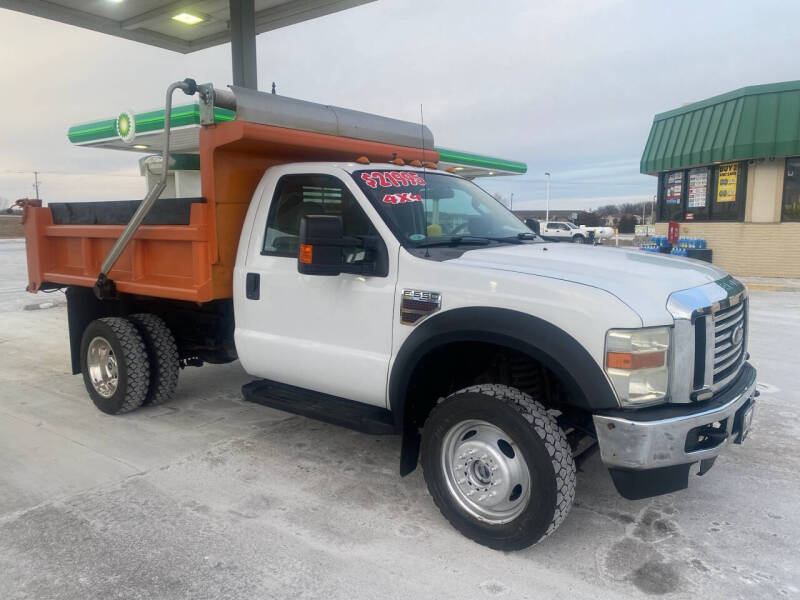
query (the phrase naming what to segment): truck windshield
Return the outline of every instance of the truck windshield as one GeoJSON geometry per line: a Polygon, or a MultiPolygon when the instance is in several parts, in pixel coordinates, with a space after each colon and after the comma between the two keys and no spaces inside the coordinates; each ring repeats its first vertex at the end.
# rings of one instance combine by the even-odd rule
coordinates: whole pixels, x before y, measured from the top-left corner
{"type": "Polygon", "coordinates": [[[493,241],[515,243],[536,237],[532,231],[493,197],[477,186],[461,178],[433,172],[377,170],[362,170],[352,174],[358,184],[378,210],[402,243],[414,247],[436,245],[489,243],[493,241]]]}

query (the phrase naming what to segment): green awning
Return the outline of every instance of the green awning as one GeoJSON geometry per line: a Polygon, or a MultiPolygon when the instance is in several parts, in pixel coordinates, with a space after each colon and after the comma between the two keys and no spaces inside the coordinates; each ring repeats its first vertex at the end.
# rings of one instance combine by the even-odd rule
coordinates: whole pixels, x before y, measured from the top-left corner
{"type": "Polygon", "coordinates": [[[640,163],[640,173],[655,174],[659,172],[721,162],[751,159],[800,155],[800,80],[746,87],[656,115],[640,163]]]}

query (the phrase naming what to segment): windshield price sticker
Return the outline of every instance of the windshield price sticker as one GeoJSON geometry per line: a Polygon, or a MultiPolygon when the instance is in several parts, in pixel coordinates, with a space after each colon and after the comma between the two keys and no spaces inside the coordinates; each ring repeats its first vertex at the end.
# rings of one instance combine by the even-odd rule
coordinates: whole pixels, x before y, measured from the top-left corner
{"type": "Polygon", "coordinates": [[[383,197],[383,203],[392,204],[402,204],[414,202],[422,202],[422,198],[420,194],[415,194],[407,192],[401,192],[403,193],[392,194],[388,194],[383,197]]]}
{"type": "Polygon", "coordinates": [[[370,187],[374,189],[380,185],[380,187],[397,187],[420,186],[426,185],[425,180],[415,172],[407,171],[375,171],[361,173],[361,179],[370,187]]]}

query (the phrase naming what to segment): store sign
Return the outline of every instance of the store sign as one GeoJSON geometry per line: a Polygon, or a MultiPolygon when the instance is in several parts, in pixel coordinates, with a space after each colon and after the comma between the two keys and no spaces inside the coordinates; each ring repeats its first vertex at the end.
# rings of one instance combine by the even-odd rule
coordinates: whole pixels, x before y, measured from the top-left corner
{"type": "Polygon", "coordinates": [[[708,187],[708,169],[693,169],[689,171],[689,178],[688,199],[687,206],[689,209],[694,208],[702,208],[706,207],[708,187]]]}
{"type": "Polygon", "coordinates": [[[716,203],[724,203],[735,202],[738,179],[738,163],[719,165],[718,175],[716,203]]]}
{"type": "Polygon", "coordinates": [[[671,173],[666,176],[666,181],[665,200],[667,205],[680,205],[682,194],[682,182],[683,172],[674,172],[676,173],[671,173]]]}

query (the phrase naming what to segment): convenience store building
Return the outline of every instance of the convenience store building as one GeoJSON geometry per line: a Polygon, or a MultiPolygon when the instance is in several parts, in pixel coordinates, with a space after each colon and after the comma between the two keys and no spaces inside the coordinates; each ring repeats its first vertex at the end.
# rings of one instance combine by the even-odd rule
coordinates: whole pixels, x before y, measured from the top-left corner
{"type": "Polygon", "coordinates": [[[800,278],[800,81],[746,87],[656,115],[640,162],[640,172],[658,177],[656,235],[666,235],[668,221],[679,221],[681,236],[705,238],[713,253],[713,262],[734,275],[800,278]]]}

